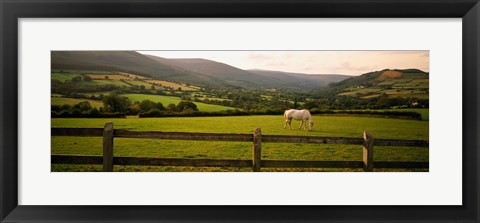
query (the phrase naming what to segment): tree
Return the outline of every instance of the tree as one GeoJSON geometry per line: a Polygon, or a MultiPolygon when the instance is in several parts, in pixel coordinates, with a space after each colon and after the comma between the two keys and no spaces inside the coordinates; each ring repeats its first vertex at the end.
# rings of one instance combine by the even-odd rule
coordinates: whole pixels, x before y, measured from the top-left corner
{"type": "Polygon", "coordinates": [[[189,109],[193,110],[194,111],[198,111],[197,105],[192,102],[188,101],[182,101],[178,103],[177,106],[178,111],[183,111],[189,109]]]}
{"type": "Polygon", "coordinates": [[[88,81],[88,82],[93,80],[90,76],[86,75],[83,76],[83,81],[88,81]]]}
{"type": "Polygon", "coordinates": [[[130,114],[135,115],[139,113],[140,111],[139,102],[136,102],[130,106],[128,112],[130,114]]]}
{"type": "Polygon", "coordinates": [[[155,109],[157,109],[161,111],[164,111],[165,109],[165,108],[161,102],[157,102],[155,105],[155,109]]]}
{"type": "Polygon", "coordinates": [[[84,111],[88,111],[93,108],[92,107],[91,105],[88,101],[85,101],[81,102],[73,106],[73,109],[78,109],[78,110],[83,112],[84,111]]]}
{"type": "Polygon", "coordinates": [[[162,103],[158,102],[159,103],[156,103],[147,99],[148,100],[144,100],[138,104],[138,107],[141,112],[146,112],[152,109],[156,109],[161,111],[165,110],[165,108],[162,103]]]}
{"type": "Polygon", "coordinates": [[[140,102],[139,107],[139,108],[141,112],[146,112],[150,110],[155,108],[156,103],[150,100],[144,100],[140,102]]]}
{"type": "Polygon", "coordinates": [[[296,110],[299,106],[299,104],[297,100],[295,99],[293,106],[296,110]]]}
{"type": "Polygon", "coordinates": [[[81,76],[75,76],[77,77],[74,77],[70,80],[75,83],[77,82],[80,82],[82,80],[81,76]]]}
{"type": "Polygon", "coordinates": [[[131,103],[129,99],[125,97],[119,96],[114,94],[110,94],[112,95],[105,96],[103,100],[104,107],[105,111],[110,112],[126,112],[129,107],[130,107],[131,103]]]}
{"type": "Polygon", "coordinates": [[[172,104],[168,104],[166,110],[167,108],[167,111],[173,112],[177,112],[177,108],[175,104],[171,103],[172,104]]]}

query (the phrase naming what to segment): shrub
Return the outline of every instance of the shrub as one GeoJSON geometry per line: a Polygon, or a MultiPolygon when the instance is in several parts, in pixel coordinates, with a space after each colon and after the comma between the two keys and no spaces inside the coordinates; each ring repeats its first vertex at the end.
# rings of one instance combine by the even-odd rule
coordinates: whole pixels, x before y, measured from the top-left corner
{"type": "Polygon", "coordinates": [[[130,106],[131,104],[130,100],[126,97],[120,96],[113,94],[110,95],[103,98],[103,102],[105,111],[113,113],[119,112],[120,113],[125,113],[130,106]]]}
{"type": "Polygon", "coordinates": [[[190,101],[180,101],[177,105],[177,110],[180,111],[184,111],[188,109],[190,109],[194,111],[198,111],[197,105],[194,103],[190,101]]]}
{"type": "Polygon", "coordinates": [[[155,108],[153,109],[152,109],[146,112],[143,112],[139,113],[139,117],[161,117],[165,114],[160,110],[155,108]]]}

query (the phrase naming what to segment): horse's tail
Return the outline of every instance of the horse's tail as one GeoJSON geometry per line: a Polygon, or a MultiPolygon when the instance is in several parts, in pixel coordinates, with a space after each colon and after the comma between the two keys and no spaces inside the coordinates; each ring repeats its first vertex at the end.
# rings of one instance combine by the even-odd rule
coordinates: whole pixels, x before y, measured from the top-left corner
{"type": "Polygon", "coordinates": [[[287,110],[285,110],[284,114],[284,118],[287,119],[287,110]]]}

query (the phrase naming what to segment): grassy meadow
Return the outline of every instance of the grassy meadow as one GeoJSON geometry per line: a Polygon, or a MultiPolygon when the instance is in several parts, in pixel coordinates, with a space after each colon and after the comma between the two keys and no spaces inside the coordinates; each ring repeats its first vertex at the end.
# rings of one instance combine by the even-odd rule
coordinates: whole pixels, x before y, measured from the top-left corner
{"type": "Polygon", "coordinates": [[[78,77],[82,77],[79,74],[75,73],[56,73],[52,72],[51,77],[52,80],[57,80],[63,82],[68,81],[66,80],[71,80],[73,78],[78,77]]]}
{"type": "MultiPolygon", "coordinates": [[[[411,71],[378,71],[378,76],[354,78],[338,86],[327,88],[328,91],[318,93],[290,92],[277,92],[277,89],[241,89],[231,88],[220,84],[217,89],[186,80],[182,81],[168,78],[112,71],[53,69],[51,73],[52,85],[51,105],[74,105],[87,100],[94,108],[105,107],[101,100],[116,95],[127,97],[131,104],[145,100],[162,103],[164,107],[184,101],[190,101],[195,104],[200,112],[216,112],[237,109],[247,112],[251,116],[139,118],[139,110],[132,109],[133,105],[126,109],[116,109],[123,112],[129,111],[127,118],[51,118],[51,127],[102,128],[106,122],[114,122],[114,129],[124,129],[136,131],[191,132],[216,133],[242,133],[251,134],[255,128],[261,128],[264,135],[328,136],[337,137],[362,137],[364,130],[369,130],[375,138],[392,139],[429,140],[429,113],[428,104],[417,99],[415,107],[410,100],[404,104],[390,104],[386,102],[407,98],[429,99],[429,88],[428,74],[411,71]],[[422,115],[422,120],[411,120],[396,118],[387,118],[380,116],[346,114],[330,115],[314,115],[313,119],[315,123],[312,131],[298,130],[300,122],[292,121],[293,130],[283,129],[284,115],[251,115],[269,109],[298,107],[310,109],[349,110],[361,110],[417,112],[422,115]],[[219,105],[211,100],[221,101],[225,106],[219,105]],[[328,98],[316,99],[319,94],[328,98]],[[388,99],[375,101],[379,98],[388,99]]],[[[252,159],[252,142],[231,142],[143,139],[116,138],[114,145],[114,156],[214,159],[252,159]]],[[[281,160],[362,160],[362,145],[337,145],[286,143],[262,143],[262,159],[281,160]]],[[[51,154],[102,155],[102,137],[61,137],[53,136],[51,140],[51,154]]],[[[378,161],[416,161],[427,162],[429,158],[429,148],[395,147],[378,147],[374,149],[374,158],[378,161]]],[[[123,166],[116,165],[114,171],[248,171],[252,168],[123,166]]],[[[102,165],[52,164],[51,171],[102,171],[102,165]]],[[[330,169],[290,168],[276,169],[262,168],[262,171],[364,171],[361,169],[330,169]]],[[[429,171],[424,169],[374,169],[378,171],[429,171]]]]}
{"type": "Polygon", "coordinates": [[[94,107],[98,108],[103,107],[103,102],[99,100],[83,99],[70,98],[56,97],[52,97],[51,100],[51,104],[54,105],[70,105],[72,106],[78,104],[78,103],[86,101],[90,103],[92,107],[94,107]]]}
{"type": "MultiPolygon", "coordinates": [[[[252,133],[255,128],[262,128],[262,134],[277,135],[300,135],[325,136],[362,137],[363,130],[370,130],[375,138],[408,139],[428,140],[428,121],[423,121],[352,116],[336,116],[318,115],[314,116],[315,125],[312,131],[304,131],[298,129],[299,122],[292,121],[293,130],[283,129],[283,118],[280,114],[273,116],[243,116],[209,117],[167,118],[141,118],[133,117],[114,119],[91,118],[87,119],[77,118],[52,118],[52,127],[102,127],[107,122],[113,122],[116,129],[124,129],[140,131],[193,132],[228,133],[252,133]]],[[[246,159],[251,159],[252,153],[252,146],[250,142],[229,142],[141,139],[116,138],[115,142],[114,151],[115,156],[159,157],[178,158],[246,159]]],[[[362,151],[360,145],[325,145],[290,143],[262,143],[262,159],[309,160],[362,160],[362,151]]],[[[52,137],[52,154],[69,154],[102,155],[102,137],[52,137]]],[[[428,148],[388,147],[375,147],[375,160],[394,161],[428,161],[429,157],[428,148]]],[[[115,166],[115,171],[250,171],[250,168],[212,168],[174,167],[122,166],[115,166]]],[[[101,165],[74,165],[52,164],[52,171],[101,171],[101,165]]],[[[269,169],[265,167],[265,171],[363,171],[360,169],[269,169]]]]}
{"type": "MultiPolygon", "coordinates": [[[[181,100],[182,102],[181,98],[173,96],[154,95],[142,94],[124,94],[120,96],[124,96],[130,99],[129,100],[133,102],[137,101],[148,100],[155,102],[161,102],[165,107],[169,104],[178,104],[181,100]]],[[[209,112],[222,111],[231,109],[235,109],[236,108],[218,105],[202,103],[200,102],[192,102],[196,104],[199,111],[205,111],[209,112]]]]}

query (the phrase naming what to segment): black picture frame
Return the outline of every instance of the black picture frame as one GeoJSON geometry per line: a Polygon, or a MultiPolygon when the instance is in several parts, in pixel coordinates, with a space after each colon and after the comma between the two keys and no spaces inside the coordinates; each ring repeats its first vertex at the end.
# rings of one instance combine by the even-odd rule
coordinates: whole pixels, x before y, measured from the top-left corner
{"type": "Polygon", "coordinates": [[[183,222],[191,221],[202,222],[387,222],[479,222],[479,142],[479,114],[478,101],[479,97],[480,5],[477,0],[369,0],[365,1],[351,0],[240,0],[146,0],[142,1],[128,0],[113,1],[73,0],[60,1],[56,0],[0,0],[1,28],[0,81],[1,85],[0,142],[0,218],[1,222],[183,222]],[[224,18],[231,17],[286,18],[301,17],[366,18],[462,18],[463,70],[462,78],[463,90],[463,205],[459,206],[41,206],[26,206],[18,205],[18,91],[18,18],[73,18],[75,17],[101,18],[166,17],[205,17],[224,18]]]}

